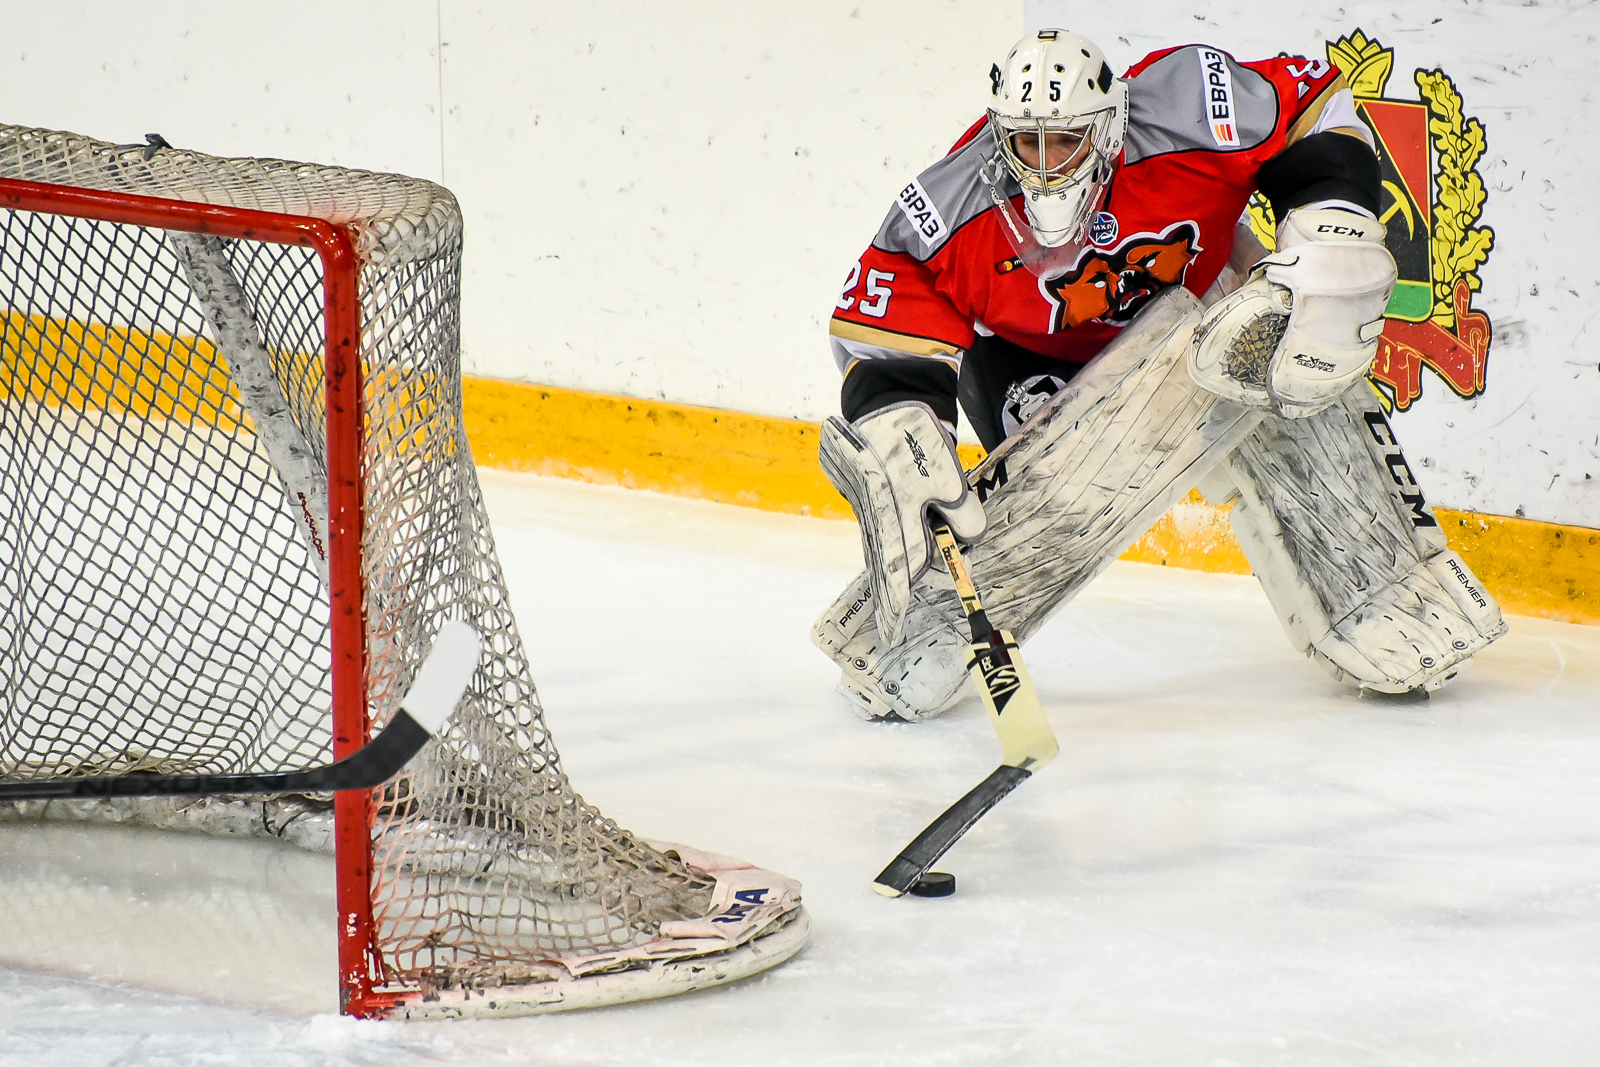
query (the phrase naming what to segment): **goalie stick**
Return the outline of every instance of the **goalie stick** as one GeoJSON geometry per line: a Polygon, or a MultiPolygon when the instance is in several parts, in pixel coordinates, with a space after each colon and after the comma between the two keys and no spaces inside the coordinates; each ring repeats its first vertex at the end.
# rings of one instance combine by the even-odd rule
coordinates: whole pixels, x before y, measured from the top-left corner
{"type": "Polygon", "coordinates": [[[985,613],[955,539],[947,525],[937,523],[932,530],[971,627],[972,643],[968,669],[1003,747],[1002,765],[932,822],[874,880],[873,889],[884,896],[897,897],[906,893],[957,840],[1014,788],[1057,755],[1060,749],[1011,634],[992,626],[985,613]]]}
{"type": "Polygon", "coordinates": [[[331,764],[297,771],[269,773],[68,777],[0,782],[0,801],[106,798],[111,797],[316,792],[370,789],[392,778],[436,734],[459,702],[477,667],[481,645],[477,632],[464,621],[447,621],[393,717],[380,733],[356,752],[331,764]]]}

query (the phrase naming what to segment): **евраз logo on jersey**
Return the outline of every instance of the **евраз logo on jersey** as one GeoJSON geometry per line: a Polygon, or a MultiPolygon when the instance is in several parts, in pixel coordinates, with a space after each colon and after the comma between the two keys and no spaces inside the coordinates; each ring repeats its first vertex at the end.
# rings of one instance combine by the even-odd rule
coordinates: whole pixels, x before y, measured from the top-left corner
{"type": "Polygon", "coordinates": [[[1214,140],[1218,147],[1238,148],[1241,144],[1238,134],[1231,73],[1225,55],[1217,50],[1202,47],[1197,49],[1206,91],[1205,103],[1208,123],[1214,140]]]}
{"type": "Polygon", "coordinates": [[[918,180],[914,179],[898,195],[895,203],[926,246],[933,249],[948,233],[948,228],[937,207],[918,180]]]}

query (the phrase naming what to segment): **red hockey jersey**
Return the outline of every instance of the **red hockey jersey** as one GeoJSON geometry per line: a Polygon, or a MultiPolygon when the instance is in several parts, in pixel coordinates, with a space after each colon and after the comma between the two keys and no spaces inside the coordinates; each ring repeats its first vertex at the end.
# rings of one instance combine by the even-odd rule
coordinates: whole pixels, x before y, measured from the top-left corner
{"type": "MultiPolygon", "coordinates": [[[[1221,273],[1233,246],[1234,232],[1263,163],[1315,129],[1333,102],[1346,85],[1340,72],[1325,61],[1286,57],[1243,63],[1209,46],[1189,45],[1155,52],[1128,70],[1129,116],[1124,149],[1108,192],[1090,226],[1090,242],[1064,274],[1040,278],[1016,259],[979,168],[998,151],[986,120],[974,124],[952,150],[904,188],[868,250],[851,270],[832,314],[830,334],[841,371],[860,358],[919,355],[955,361],[973,342],[975,330],[986,330],[1036,353],[1080,363],[1092,358],[1156,293],[1177,284],[1201,295],[1221,273]]],[[[1000,190],[1022,215],[1022,192],[1007,171],[1000,190]]]]}

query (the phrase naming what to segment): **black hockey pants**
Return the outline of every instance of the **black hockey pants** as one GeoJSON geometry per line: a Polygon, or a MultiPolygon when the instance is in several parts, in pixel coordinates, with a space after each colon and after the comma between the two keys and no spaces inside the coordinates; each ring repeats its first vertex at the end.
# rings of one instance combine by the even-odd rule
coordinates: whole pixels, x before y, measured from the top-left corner
{"type": "Polygon", "coordinates": [[[992,451],[1030,414],[1079,371],[1082,365],[1037,354],[997,336],[979,335],[965,354],[958,381],[958,397],[961,407],[985,449],[992,451]]]}

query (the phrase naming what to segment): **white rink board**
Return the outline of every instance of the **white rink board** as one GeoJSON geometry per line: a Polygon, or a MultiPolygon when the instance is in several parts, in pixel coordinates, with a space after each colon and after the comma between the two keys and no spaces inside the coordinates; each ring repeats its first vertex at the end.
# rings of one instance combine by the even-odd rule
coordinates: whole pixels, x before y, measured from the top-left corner
{"type": "Polygon", "coordinates": [[[863,724],[832,694],[833,669],[805,640],[807,625],[860,563],[854,526],[530,477],[481,472],[500,552],[554,735],[578,789],[633,831],[719,850],[800,878],[815,927],[802,955],[755,981],[671,1001],[563,1016],[441,1024],[362,1023],[334,1017],[331,862],[260,843],[153,840],[147,833],[0,826],[0,895],[8,920],[0,962],[0,1066],[249,1067],[538,1064],[542,1067],[1127,1064],[1469,1067],[1494,1064],[1589,1065],[1600,1042],[1600,901],[1592,890],[1600,856],[1599,630],[1520,618],[1465,679],[1422,706],[1357,700],[1291,652],[1254,580],[1118,563],[1027,646],[1028,663],[1064,748],[1061,757],[994,810],[939,866],[959,877],[955,898],[884,900],[869,879],[928,819],[993,768],[999,748],[975,700],[932,724],[863,724]]]}
{"type": "Polygon", "coordinates": [[[8,51],[0,73],[5,122],[71,131],[118,143],[144,143],[145,133],[158,132],[174,145],[219,155],[276,157],[396,172],[437,180],[440,165],[437,0],[281,0],[270,7],[229,0],[151,0],[135,5],[92,0],[60,0],[49,5],[7,4],[8,51]]]}
{"type": "Polygon", "coordinates": [[[1052,0],[751,5],[730,0],[550,5],[491,0],[251,7],[159,0],[133,7],[79,2],[7,12],[16,60],[0,65],[8,121],[60,127],[123,142],[157,130],[177,144],[223,154],[278,155],[441,178],[462,197],[467,219],[464,336],[466,368],[476,374],[815,420],[836,410],[838,385],[824,335],[836,289],[906,180],[942,153],[983,106],[987,70],[1027,23],[1074,21],[1123,65],[1156,47],[1200,38],[1251,58],[1287,51],[1320,56],[1325,42],[1360,27],[1396,51],[1389,96],[1414,98],[1413,69],[1443,67],[1487,130],[1485,223],[1497,234],[1477,302],[1495,324],[1485,395],[1467,403],[1424,370],[1424,398],[1397,422],[1417,475],[1437,505],[1600,528],[1600,350],[1588,332],[1600,288],[1594,245],[1600,222],[1589,187],[1600,158],[1590,116],[1600,79],[1591,61],[1600,33],[1600,7],[1578,0],[1283,1],[1270,7],[1236,0],[1204,9],[1176,0],[1150,0],[1136,10],[1052,0]]]}

